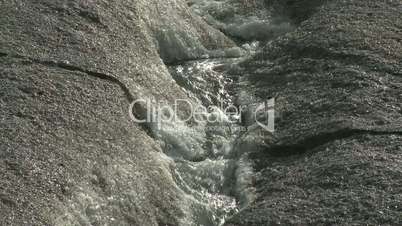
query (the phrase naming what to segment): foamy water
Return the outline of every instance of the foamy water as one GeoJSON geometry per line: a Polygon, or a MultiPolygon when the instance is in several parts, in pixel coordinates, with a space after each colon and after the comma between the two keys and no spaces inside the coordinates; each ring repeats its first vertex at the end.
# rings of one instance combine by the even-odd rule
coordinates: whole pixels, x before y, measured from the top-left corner
{"type": "MultiPolygon", "coordinates": [[[[190,124],[185,122],[172,121],[162,122],[153,126],[153,132],[161,142],[165,153],[174,163],[174,177],[177,185],[182,190],[184,195],[183,208],[186,215],[181,223],[183,225],[203,225],[208,226],[223,225],[226,219],[239,211],[239,201],[234,197],[241,197],[240,193],[248,193],[249,178],[252,173],[252,169],[245,158],[241,158],[241,153],[238,149],[238,139],[244,131],[243,127],[228,117],[219,106],[227,106],[233,103],[236,83],[236,79],[226,73],[237,60],[208,60],[188,62],[178,66],[170,67],[170,72],[179,85],[183,87],[191,99],[196,100],[206,106],[215,105],[219,107],[210,108],[210,112],[206,113],[205,117],[218,118],[217,122],[206,122],[190,124]]],[[[251,196],[245,194],[244,197],[251,196]]]]}

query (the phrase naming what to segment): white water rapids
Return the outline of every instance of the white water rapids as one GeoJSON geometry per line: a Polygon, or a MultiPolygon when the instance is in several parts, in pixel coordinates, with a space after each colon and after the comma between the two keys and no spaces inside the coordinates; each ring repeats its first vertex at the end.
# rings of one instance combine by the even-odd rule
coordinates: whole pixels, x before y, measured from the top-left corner
{"type": "Polygon", "coordinates": [[[236,101],[238,78],[229,75],[228,71],[238,63],[240,59],[216,59],[187,62],[180,65],[169,67],[171,74],[176,81],[188,94],[190,99],[194,99],[204,106],[221,106],[213,108],[205,117],[219,118],[218,122],[201,122],[191,125],[184,122],[177,122],[163,121],[154,126],[153,131],[157,138],[161,141],[166,157],[173,161],[175,166],[174,175],[176,183],[183,192],[186,200],[183,206],[187,206],[185,217],[182,221],[181,225],[196,225],[213,226],[223,225],[227,218],[239,211],[240,206],[239,201],[245,202],[252,194],[250,183],[253,172],[250,164],[243,155],[246,150],[239,150],[245,147],[239,140],[247,131],[245,127],[223,112],[222,107],[232,105],[236,101]]]}

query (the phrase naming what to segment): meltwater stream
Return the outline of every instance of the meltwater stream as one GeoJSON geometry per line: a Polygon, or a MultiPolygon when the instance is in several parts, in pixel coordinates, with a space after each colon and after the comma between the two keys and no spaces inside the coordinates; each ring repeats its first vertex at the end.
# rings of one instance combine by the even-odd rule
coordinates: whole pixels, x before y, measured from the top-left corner
{"type": "Polygon", "coordinates": [[[180,189],[184,192],[187,202],[183,205],[188,207],[181,225],[203,225],[208,226],[223,225],[226,218],[238,212],[238,203],[235,198],[235,189],[237,181],[238,157],[235,150],[237,138],[244,132],[244,128],[232,118],[225,114],[221,109],[234,103],[235,90],[237,81],[237,77],[232,77],[226,72],[240,60],[238,59],[216,59],[187,62],[177,66],[169,67],[170,73],[177,82],[187,93],[192,100],[198,100],[199,104],[206,107],[213,106],[206,115],[210,120],[199,122],[191,126],[183,122],[162,122],[153,130],[159,139],[163,143],[165,154],[174,161],[175,167],[174,178],[180,189]]]}

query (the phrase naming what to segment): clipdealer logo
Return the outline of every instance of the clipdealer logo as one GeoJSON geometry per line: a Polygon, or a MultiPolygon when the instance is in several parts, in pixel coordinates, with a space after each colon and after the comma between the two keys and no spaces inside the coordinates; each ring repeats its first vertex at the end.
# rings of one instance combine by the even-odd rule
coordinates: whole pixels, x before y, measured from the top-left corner
{"type": "Polygon", "coordinates": [[[275,97],[259,103],[254,103],[238,106],[231,104],[226,106],[222,103],[218,106],[214,105],[206,107],[206,106],[199,104],[195,104],[189,100],[183,99],[178,99],[174,101],[174,104],[168,104],[154,100],[156,99],[138,99],[132,102],[129,107],[129,114],[132,121],[138,123],[156,123],[159,129],[161,124],[166,123],[183,123],[191,121],[199,123],[215,123],[250,124],[250,125],[254,123],[266,131],[273,133],[275,130],[275,97]],[[187,116],[180,116],[180,109],[189,109],[187,116]]]}

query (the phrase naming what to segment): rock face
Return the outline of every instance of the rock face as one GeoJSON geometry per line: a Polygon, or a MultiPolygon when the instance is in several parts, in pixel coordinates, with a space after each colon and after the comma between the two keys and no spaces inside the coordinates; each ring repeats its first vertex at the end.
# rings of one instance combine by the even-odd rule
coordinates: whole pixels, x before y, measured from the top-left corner
{"type": "Polygon", "coordinates": [[[349,225],[400,225],[402,221],[402,199],[401,195],[402,171],[402,63],[402,18],[401,13],[402,5],[400,1],[271,1],[274,7],[278,7],[277,12],[290,19],[298,26],[296,30],[275,40],[266,46],[261,53],[243,64],[246,79],[250,91],[262,99],[276,95],[276,133],[272,136],[266,136],[260,152],[251,153],[249,158],[254,160],[254,167],[257,172],[255,181],[256,195],[255,201],[226,223],[226,225],[330,225],[334,224],[349,225]]]}
{"type": "Polygon", "coordinates": [[[49,0],[27,1],[0,1],[0,103],[1,107],[0,168],[0,221],[6,225],[179,225],[186,212],[182,193],[173,181],[170,161],[162,158],[160,145],[141,127],[130,120],[128,106],[134,99],[147,97],[167,101],[187,96],[171,77],[160,56],[166,60],[179,60],[178,55],[169,51],[170,45],[180,44],[180,59],[199,57],[202,51],[233,46],[232,42],[220,33],[207,25],[189,11],[182,1],[167,2],[153,1],[59,1],[49,0]],[[158,32],[167,26],[176,37],[161,38],[158,32]],[[158,10],[165,11],[165,7],[176,15],[170,18],[168,14],[153,17],[158,10]],[[189,45],[197,47],[201,51],[194,53],[186,49],[189,45]]]}

